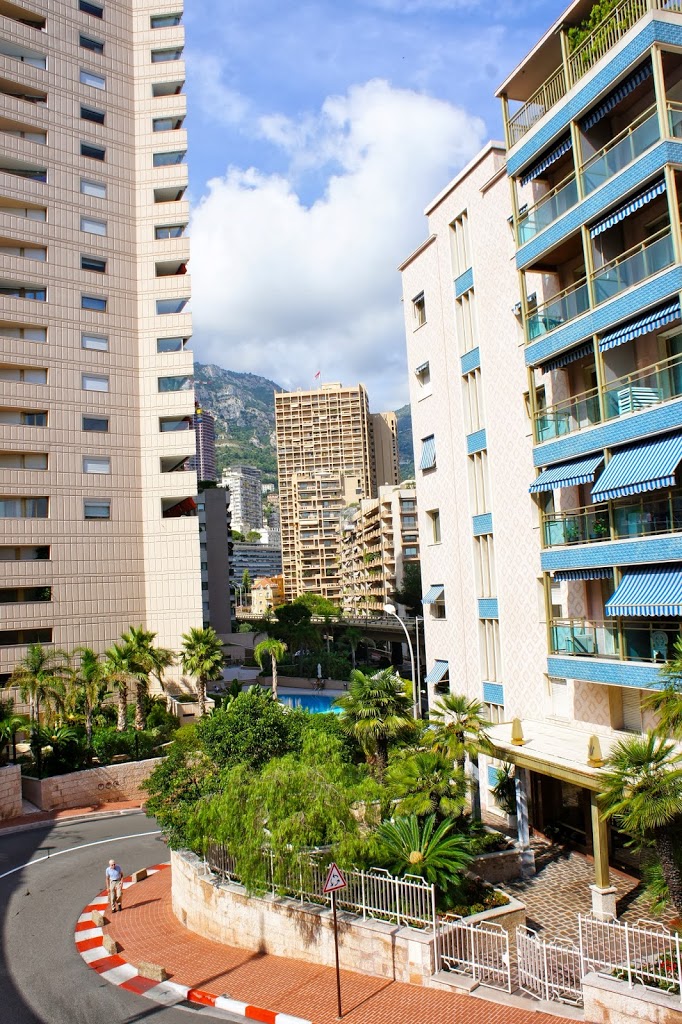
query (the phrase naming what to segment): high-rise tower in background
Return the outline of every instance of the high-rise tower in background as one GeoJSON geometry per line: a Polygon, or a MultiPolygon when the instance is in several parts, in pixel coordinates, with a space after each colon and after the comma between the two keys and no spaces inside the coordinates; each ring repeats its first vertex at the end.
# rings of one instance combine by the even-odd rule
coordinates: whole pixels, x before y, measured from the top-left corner
{"type": "Polygon", "coordinates": [[[376,495],[378,485],[398,483],[397,445],[386,439],[386,431],[395,433],[395,417],[391,413],[371,415],[366,390],[362,384],[348,387],[333,382],[309,391],[284,392],[275,394],[275,410],[282,542],[282,561],[287,601],[308,590],[338,602],[341,596],[339,551],[341,510],[351,503],[376,495]],[[375,432],[381,437],[379,466],[375,454],[375,432]]]}
{"type": "Polygon", "coordinates": [[[32,640],[68,649],[83,643],[101,650],[133,622],[157,632],[161,645],[177,649],[182,632],[202,622],[195,473],[182,471],[195,452],[192,354],[185,348],[190,335],[187,221],[190,210],[183,196],[187,185],[182,6],[174,3],[171,15],[151,0],[74,0],[68,5],[35,0],[0,5],[0,238],[0,558],[3,562],[3,614],[0,626],[0,672],[3,682],[32,640]]]}
{"type": "Polygon", "coordinates": [[[259,531],[263,524],[262,473],[258,468],[250,466],[229,467],[223,471],[221,485],[229,488],[232,517],[232,528],[236,531],[246,534],[252,531],[259,531]]]}
{"type": "Polygon", "coordinates": [[[198,481],[216,481],[215,419],[212,415],[197,405],[194,416],[194,425],[196,444],[196,469],[198,481]]]}

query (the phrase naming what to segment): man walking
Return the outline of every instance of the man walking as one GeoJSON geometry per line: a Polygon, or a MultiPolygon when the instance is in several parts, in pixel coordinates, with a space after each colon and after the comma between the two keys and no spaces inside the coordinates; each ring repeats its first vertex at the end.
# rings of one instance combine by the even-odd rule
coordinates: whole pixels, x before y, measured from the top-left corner
{"type": "Polygon", "coordinates": [[[121,867],[111,858],[106,871],[106,878],[110,904],[112,913],[122,910],[122,886],[123,876],[121,867]]]}

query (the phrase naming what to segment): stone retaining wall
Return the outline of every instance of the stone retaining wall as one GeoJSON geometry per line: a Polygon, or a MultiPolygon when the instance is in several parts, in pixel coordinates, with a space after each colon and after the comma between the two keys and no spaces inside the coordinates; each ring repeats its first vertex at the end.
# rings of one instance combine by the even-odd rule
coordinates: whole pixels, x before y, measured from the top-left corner
{"type": "Polygon", "coordinates": [[[626,982],[604,978],[594,973],[588,975],[583,979],[584,1013],[585,1020],[597,1024],[682,1024],[682,1008],[679,997],[647,989],[640,985],[629,988],[626,982]]]}
{"type": "Polygon", "coordinates": [[[22,792],[21,773],[19,765],[8,765],[0,769],[0,820],[4,820],[19,816],[22,812],[22,792]]]}
{"type": "Polygon", "coordinates": [[[140,786],[163,758],[153,758],[142,761],[114,764],[39,780],[25,775],[21,781],[23,797],[43,810],[58,810],[88,806],[117,801],[143,800],[146,794],[140,786]]]}
{"type": "Polygon", "coordinates": [[[470,872],[493,884],[520,878],[522,874],[521,865],[521,855],[518,849],[497,851],[480,855],[474,858],[469,868],[470,872]]]}

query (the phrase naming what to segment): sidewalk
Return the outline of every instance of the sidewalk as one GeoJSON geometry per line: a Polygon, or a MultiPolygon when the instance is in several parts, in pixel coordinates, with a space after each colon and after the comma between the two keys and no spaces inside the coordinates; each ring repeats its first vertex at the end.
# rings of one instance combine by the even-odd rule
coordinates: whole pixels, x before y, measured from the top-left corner
{"type": "MultiPolygon", "coordinates": [[[[124,913],[113,915],[103,930],[119,944],[121,957],[129,963],[150,962],[166,968],[171,980],[179,984],[206,991],[215,996],[226,995],[252,1005],[310,1020],[315,1024],[336,1024],[335,970],[311,963],[226,946],[206,939],[185,929],[174,916],[171,907],[171,871],[163,870],[124,891],[124,913]]],[[[558,1017],[538,1012],[530,1004],[528,1010],[429,988],[408,985],[344,970],[342,978],[343,1019],[350,1024],[522,1024],[557,1024],[558,1017]]]]}
{"type": "Polygon", "coordinates": [[[0,833],[36,823],[60,821],[65,819],[99,813],[114,813],[120,811],[141,809],[142,804],[140,800],[127,801],[104,803],[76,808],[48,812],[37,810],[28,812],[16,817],[0,821],[0,833]]]}

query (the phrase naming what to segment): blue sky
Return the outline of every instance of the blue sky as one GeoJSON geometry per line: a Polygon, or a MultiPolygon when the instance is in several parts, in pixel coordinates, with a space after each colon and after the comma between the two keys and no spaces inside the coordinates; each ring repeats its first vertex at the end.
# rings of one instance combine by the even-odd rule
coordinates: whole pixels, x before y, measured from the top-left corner
{"type": "Polygon", "coordinates": [[[494,89],[565,6],[557,0],[485,3],[475,0],[310,0],[306,3],[271,0],[187,0],[185,14],[190,144],[190,189],[193,206],[192,257],[196,358],[265,375],[288,387],[310,387],[317,369],[327,380],[364,381],[374,409],[396,407],[408,398],[398,263],[425,237],[424,207],[489,137],[501,139],[501,119],[494,89]]]}

